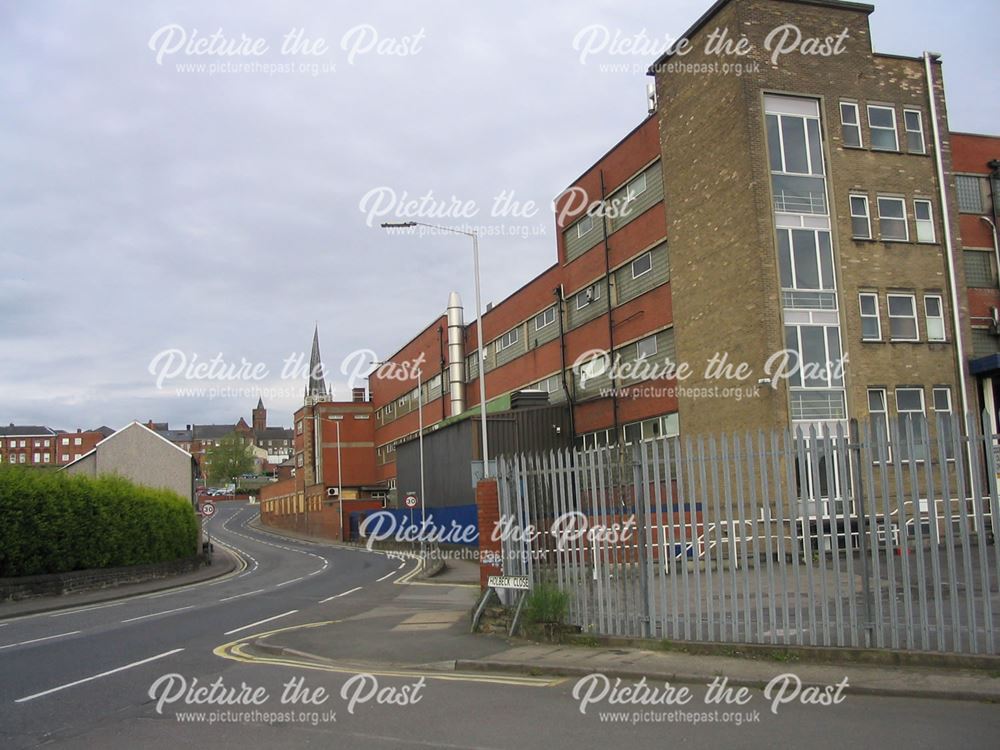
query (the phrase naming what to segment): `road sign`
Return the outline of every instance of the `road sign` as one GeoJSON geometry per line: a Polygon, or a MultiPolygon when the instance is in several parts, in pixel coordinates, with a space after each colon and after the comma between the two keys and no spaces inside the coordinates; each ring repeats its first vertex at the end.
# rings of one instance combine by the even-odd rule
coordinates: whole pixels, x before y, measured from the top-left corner
{"type": "Polygon", "coordinates": [[[416,507],[418,503],[417,497],[415,493],[408,493],[404,499],[404,503],[406,507],[411,509],[416,507]]]}
{"type": "Polygon", "coordinates": [[[201,504],[201,513],[203,517],[208,518],[214,515],[216,508],[214,504],[210,502],[206,502],[201,504]]]}
{"type": "Polygon", "coordinates": [[[500,576],[488,576],[488,586],[497,589],[501,588],[505,589],[530,590],[530,582],[528,576],[499,575],[500,576]]]}

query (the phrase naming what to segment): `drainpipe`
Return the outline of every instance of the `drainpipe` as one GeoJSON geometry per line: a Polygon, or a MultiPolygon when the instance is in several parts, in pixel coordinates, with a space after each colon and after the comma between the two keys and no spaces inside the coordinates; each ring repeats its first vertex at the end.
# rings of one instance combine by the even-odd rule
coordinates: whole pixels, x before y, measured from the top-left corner
{"type": "MultiPolygon", "coordinates": [[[[935,156],[935,160],[943,225],[946,254],[948,264],[949,288],[951,299],[952,324],[954,331],[954,341],[958,371],[960,392],[964,423],[970,411],[966,373],[966,360],[962,340],[962,333],[959,306],[960,302],[958,292],[956,276],[956,263],[952,237],[951,220],[944,165],[943,154],[933,70],[933,65],[941,58],[937,53],[925,52],[924,59],[935,156]]],[[[968,466],[970,481],[975,475],[971,450],[968,457],[968,466]]]]}
{"type": "Polygon", "coordinates": [[[561,379],[569,406],[570,427],[571,435],[574,441],[576,436],[575,427],[575,411],[574,396],[567,382],[566,369],[566,346],[563,319],[564,298],[562,285],[561,284],[554,289],[554,293],[557,299],[557,317],[559,328],[560,347],[561,359],[561,379]]]}
{"type": "MultiPolygon", "coordinates": [[[[445,374],[446,364],[444,343],[443,339],[444,329],[441,325],[438,326],[439,346],[439,372],[441,379],[441,416],[442,422],[446,417],[445,400],[445,374]]],[[[449,383],[449,393],[450,391],[450,381],[449,383]]]]}
{"type": "MultiPolygon", "coordinates": [[[[605,274],[609,343],[609,360],[612,366],[610,381],[613,411],[614,431],[616,442],[624,440],[620,429],[617,392],[617,383],[614,374],[614,325],[612,317],[610,267],[610,250],[609,237],[606,218],[603,211],[601,219],[605,249],[605,274]]],[[[606,190],[603,170],[600,170],[600,183],[602,208],[606,208],[606,190]]]]}

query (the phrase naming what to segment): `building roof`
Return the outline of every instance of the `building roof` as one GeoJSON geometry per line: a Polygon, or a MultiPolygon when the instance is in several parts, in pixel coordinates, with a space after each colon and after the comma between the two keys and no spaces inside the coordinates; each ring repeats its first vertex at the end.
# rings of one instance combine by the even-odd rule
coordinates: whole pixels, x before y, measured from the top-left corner
{"type": "Polygon", "coordinates": [[[54,436],[57,434],[55,430],[44,426],[18,425],[11,423],[5,427],[0,427],[0,437],[41,436],[54,436]]]}
{"type": "Polygon", "coordinates": [[[277,439],[290,440],[294,438],[294,433],[291,428],[273,427],[267,427],[262,430],[258,430],[254,433],[256,439],[277,439]]]}
{"type": "MultiPolygon", "coordinates": [[[[781,2],[862,11],[870,14],[875,10],[874,6],[866,3],[853,2],[846,0],[775,0],[781,2]]],[[[717,0],[679,39],[690,40],[699,31],[718,13],[733,0],[717,0]]],[[[674,52],[671,48],[663,54],[648,68],[648,74],[653,75],[660,64],[673,56],[674,52]]]]}

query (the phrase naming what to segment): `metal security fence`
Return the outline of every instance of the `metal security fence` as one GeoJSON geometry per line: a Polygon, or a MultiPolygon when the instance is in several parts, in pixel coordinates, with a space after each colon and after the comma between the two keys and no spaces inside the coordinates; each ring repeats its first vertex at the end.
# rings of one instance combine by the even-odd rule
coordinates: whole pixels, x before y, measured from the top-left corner
{"type": "Polygon", "coordinates": [[[940,416],[934,425],[919,417],[816,429],[697,438],[666,438],[631,446],[559,451],[501,458],[498,469],[504,573],[530,576],[533,586],[549,583],[570,593],[569,620],[587,632],[679,640],[856,647],[995,654],[1000,644],[1000,558],[995,545],[998,515],[996,441],[986,420],[940,416]]]}

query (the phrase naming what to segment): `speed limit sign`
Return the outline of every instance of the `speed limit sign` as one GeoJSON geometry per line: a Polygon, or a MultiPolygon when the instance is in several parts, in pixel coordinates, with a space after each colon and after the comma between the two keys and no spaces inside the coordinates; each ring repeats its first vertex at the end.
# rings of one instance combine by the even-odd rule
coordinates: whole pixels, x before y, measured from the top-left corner
{"type": "Polygon", "coordinates": [[[208,518],[214,515],[216,508],[214,504],[210,502],[206,502],[201,505],[201,513],[203,517],[208,518]]]}
{"type": "Polygon", "coordinates": [[[404,499],[404,503],[407,508],[414,508],[417,506],[418,502],[416,494],[412,493],[408,493],[404,499]]]}

